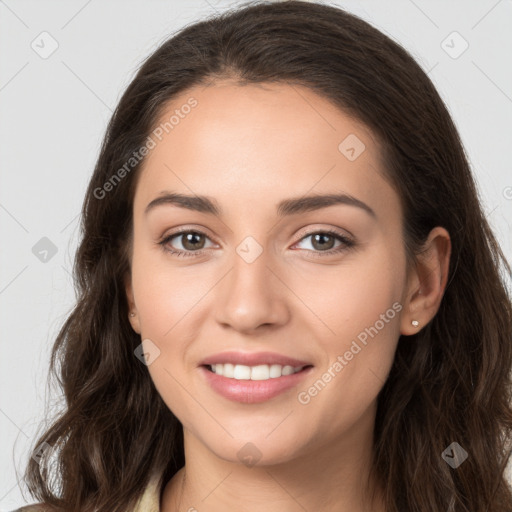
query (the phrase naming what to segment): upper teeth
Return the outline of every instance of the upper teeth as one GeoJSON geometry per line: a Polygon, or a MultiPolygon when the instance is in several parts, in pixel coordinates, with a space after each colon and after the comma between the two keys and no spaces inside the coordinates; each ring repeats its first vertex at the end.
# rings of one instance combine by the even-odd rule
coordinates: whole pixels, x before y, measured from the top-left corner
{"type": "Polygon", "coordinates": [[[293,367],[289,365],[282,366],[278,364],[268,365],[266,364],[254,366],[236,365],[227,363],[223,364],[216,364],[210,365],[213,372],[222,376],[239,380],[267,380],[270,378],[277,378],[283,376],[290,375],[298,372],[304,368],[303,366],[293,367]]]}

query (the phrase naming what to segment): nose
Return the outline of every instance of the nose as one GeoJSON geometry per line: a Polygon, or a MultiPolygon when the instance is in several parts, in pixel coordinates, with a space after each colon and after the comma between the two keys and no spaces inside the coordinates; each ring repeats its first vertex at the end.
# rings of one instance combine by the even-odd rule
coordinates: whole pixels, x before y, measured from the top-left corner
{"type": "Polygon", "coordinates": [[[230,327],[237,331],[247,333],[253,332],[264,326],[268,328],[281,326],[287,323],[290,317],[290,309],[287,301],[291,293],[279,275],[279,271],[271,268],[272,264],[269,252],[264,250],[254,261],[250,262],[235,252],[231,269],[219,284],[219,289],[215,299],[216,309],[216,321],[224,327],[230,327]]]}

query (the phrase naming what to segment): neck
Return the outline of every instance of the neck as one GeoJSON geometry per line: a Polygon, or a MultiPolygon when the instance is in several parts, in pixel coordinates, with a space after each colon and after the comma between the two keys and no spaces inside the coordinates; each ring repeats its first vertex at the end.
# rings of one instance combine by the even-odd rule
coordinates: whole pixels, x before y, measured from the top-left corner
{"type": "Polygon", "coordinates": [[[308,509],[323,512],[335,510],[339,512],[385,511],[381,490],[374,481],[367,485],[372,455],[372,436],[373,422],[369,422],[365,430],[361,431],[362,425],[358,424],[343,438],[334,442],[330,438],[326,443],[314,442],[308,449],[304,448],[299,456],[282,463],[247,466],[237,461],[224,460],[216,455],[188,430],[184,430],[186,464],[166,485],[162,498],[161,512],[205,511],[216,512],[240,509],[240,502],[243,501],[243,509],[252,512],[303,512],[308,509]],[[369,503],[368,496],[373,489],[376,494],[376,503],[369,503]]]}

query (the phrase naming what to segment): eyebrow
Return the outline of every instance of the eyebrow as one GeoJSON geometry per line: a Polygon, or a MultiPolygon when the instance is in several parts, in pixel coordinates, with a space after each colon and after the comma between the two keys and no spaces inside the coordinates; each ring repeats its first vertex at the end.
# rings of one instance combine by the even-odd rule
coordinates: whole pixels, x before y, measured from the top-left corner
{"type": "MultiPolygon", "coordinates": [[[[350,195],[342,193],[343,194],[319,194],[287,199],[280,201],[277,206],[277,216],[282,217],[317,210],[334,205],[347,205],[357,207],[363,210],[374,218],[377,218],[375,211],[365,203],[358,199],[350,195]]],[[[220,217],[223,213],[222,209],[215,199],[207,196],[193,195],[163,191],[160,196],[152,200],[147,206],[145,210],[145,215],[158,206],[170,204],[183,208],[220,217]]]]}

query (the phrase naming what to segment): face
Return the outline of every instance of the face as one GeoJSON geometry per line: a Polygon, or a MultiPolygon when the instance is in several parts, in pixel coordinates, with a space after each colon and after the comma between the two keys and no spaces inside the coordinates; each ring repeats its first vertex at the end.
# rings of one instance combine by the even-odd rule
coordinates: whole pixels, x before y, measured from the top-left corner
{"type": "Polygon", "coordinates": [[[402,235],[402,214],[398,195],[384,177],[378,144],[370,131],[307,88],[284,85],[238,86],[227,81],[192,89],[173,100],[160,121],[165,124],[178,109],[172,129],[154,131],[151,136],[155,143],[145,161],[135,192],[132,262],[126,289],[132,312],[131,325],[141,336],[150,374],[161,397],[183,424],[187,437],[225,461],[240,461],[247,449],[263,463],[279,463],[317,452],[321,446],[349,446],[372,431],[377,397],[390,369],[401,330],[402,305],[407,295],[405,250],[402,235]],[[337,201],[294,201],[323,195],[338,196],[337,201]],[[171,194],[191,196],[189,201],[172,199],[171,194]],[[295,373],[282,376],[284,366],[292,366],[295,373]],[[215,363],[216,375],[204,364],[215,363]]]}

